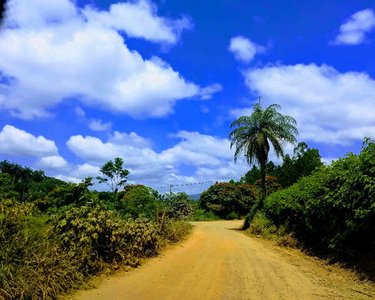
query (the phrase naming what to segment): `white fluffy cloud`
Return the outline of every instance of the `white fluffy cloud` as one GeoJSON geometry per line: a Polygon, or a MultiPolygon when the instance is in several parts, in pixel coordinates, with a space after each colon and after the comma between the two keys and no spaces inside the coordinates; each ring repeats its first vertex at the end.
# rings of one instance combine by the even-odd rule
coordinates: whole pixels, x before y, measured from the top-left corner
{"type": "Polygon", "coordinates": [[[75,183],[79,183],[83,180],[82,179],[74,177],[68,176],[61,174],[57,174],[59,175],[54,176],[55,178],[68,182],[75,183]]]}
{"type": "Polygon", "coordinates": [[[139,148],[151,148],[152,142],[150,139],[145,138],[138,135],[134,132],[129,133],[129,134],[116,131],[115,131],[113,135],[111,135],[108,141],[114,144],[123,145],[127,145],[139,148]]]}
{"type": "Polygon", "coordinates": [[[53,156],[42,157],[37,164],[38,168],[40,168],[44,170],[60,170],[66,168],[68,165],[67,161],[62,157],[57,155],[53,156]]]}
{"type": "Polygon", "coordinates": [[[183,140],[177,144],[182,148],[190,151],[203,153],[208,155],[212,155],[216,157],[229,158],[233,158],[233,153],[230,149],[230,143],[228,139],[216,137],[208,135],[204,135],[197,132],[180,131],[176,134],[170,136],[180,138],[183,140]]]}
{"type": "Polygon", "coordinates": [[[343,23],[340,27],[339,32],[335,39],[329,43],[336,45],[356,45],[360,44],[364,42],[366,38],[366,34],[375,28],[375,15],[373,10],[369,9],[365,9],[357,12],[351,16],[347,22],[343,23]]]}
{"type": "MultiPolygon", "coordinates": [[[[313,64],[308,65],[298,64],[296,65],[270,65],[263,68],[255,68],[244,72],[245,81],[250,90],[256,94],[262,96],[266,105],[277,103],[281,105],[283,113],[291,115],[297,119],[301,140],[313,141],[320,143],[347,145],[366,136],[375,137],[375,80],[369,77],[366,73],[354,72],[341,73],[329,66],[325,65],[320,66],[313,64]]],[[[232,115],[237,117],[251,113],[251,108],[231,110],[232,115]]]]}
{"type": "Polygon", "coordinates": [[[227,141],[216,140],[212,137],[194,133],[190,134],[186,132],[182,132],[176,135],[177,137],[188,138],[172,147],[158,153],[147,147],[141,147],[123,143],[117,139],[110,138],[110,141],[103,143],[99,138],[88,136],[84,137],[80,135],[73,136],[68,140],[67,145],[71,151],[81,158],[91,163],[102,163],[117,156],[123,158],[124,164],[132,168],[136,168],[140,166],[146,166],[152,164],[164,165],[168,167],[172,165],[177,166],[181,164],[187,164],[197,166],[205,165],[216,166],[220,165],[220,157],[227,157],[227,151],[223,151],[223,141],[226,143],[227,141]],[[199,136],[203,142],[209,142],[217,148],[214,153],[203,144],[200,144],[191,139],[189,139],[195,136],[199,136]]]}
{"type": "MultiPolygon", "coordinates": [[[[170,184],[174,185],[179,184],[194,183],[211,179],[219,179],[225,177],[243,175],[250,168],[243,162],[233,164],[233,153],[229,146],[230,144],[227,139],[215,137],[194,132],[181,131],[170,136],[172,138],[177,138],[181,140],[173,146],[160,152],[156,152],[150,148],[151,142],[133,132],[129,134],[125,133],[115,132],[106,143],[95,137],[87,136],[72,136],[67,143],[69,149],[77,156],[86,161],[85,168],[90,168],[93,173],[85,173],[84,176],[94,176],[99,172],[99,167],[105,162],[116,157],[121,157],[124,161],[124,166],[130,170],[131,174],[129,177],[130,183],[140,183],[155,187],[170,184]],[[183,166],[188,166],[195,170],[194,174],[189,176],[183,176],[183,166]]],[[[83,173],[78,170],[72,172],[69,176],[77,178],[84,178],[83,173]]],[[[189,187],[190,192],[194,192],[202,191],[203,187],[198,185],[189,187]]]]}
{"type": "Polygon", "coordinates": [[[228,50],[233,53],[236,59],[243,62],[247,63],[253,60],[254,56],[259,53],[263,53],[266,51],[266,47],[260,46],[256,44],[249,39],[245,37],[241,36],[239,36],[231,38],[228,50]]]}
{"type": "Polygon", "coordinates": [[[18,156],[33,157],[56,156],[58,154],[58,150],[56,146],[54,141],[49,140],[42,136],[35,137],[31,134],[10,125],[5,125],[0,133],[0,152],[5,154],[18,156]]]}
{"type": "Polygon", "coordinates": [[[134,3],[128,2],[115,4],[111,5],[109,11],[99,11],[91,7],[87,7],[83,12],[88,21],[98,25],[113,28],[117,30],[123,30],[130,37],[140,37],[153,42],[164,42],[173,44],[176,43],[182,30],[186,29],[190,29],[194,26],[187,17],[176,20],[172,20],[157,16],[157,7],[151,1],[141,0],[134,3]]]}
{"type": "Polygon", "coordinates": [[[112,123],[111,122],[103,123],[102,120],[100,120],[92,119],[89,124],[89,128],[94,131],[107,131],[111,129],[112,125],[112,123]]]}
{"type": "Polygon", "coordinates": [[[102,109],[120,113],[125,113],[137,118],[154,117],[161,117],[173,112],[173,107],[176,101],[187,98],[210,98],[211,94],[219,90],[216,84],[207,89],[186,80],[168,64],[157,57],[144,60],[137,51],[128,48],[118,30],[123,31],[129,36],[140,37],[153,41],[175,43],[181,30],[190,26],[186,18],[174,20],[159,17],[153,4],[147,1],[129,2],[112,5],[108,11],[99,11],[91,7],[79,8],[68,0],[45,1],[41,0],[10,0],[5,26],[0,34],[0,70],[8,83],[0,83],[0,108],[8,110],[14,115],[26,119],[50,116],[49,109],[69,97],[76,97],[85,105],[92,105],[102,109]]]}
{"type": "Polygon", "coordinates": [[[100,169],[98,166],[94,166],[87,163],[85,163],[81,165],[78,165],[76,169],[72,172],[73,176],[76,177],[83,178],[89,176],[95,177],[100,175],[100,169]]]}
{"type": "Polygon", "coordinates": [[[222,89],[222,85],[218,84],[212,84],[200,89],[199,93],[198,94],[202,100],[211,99],[213,94],[221,91],[222,89]]]}

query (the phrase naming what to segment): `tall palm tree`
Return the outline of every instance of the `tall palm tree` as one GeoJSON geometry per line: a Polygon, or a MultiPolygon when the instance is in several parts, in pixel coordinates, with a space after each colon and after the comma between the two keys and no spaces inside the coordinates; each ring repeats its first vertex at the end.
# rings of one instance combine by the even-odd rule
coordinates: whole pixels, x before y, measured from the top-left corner
{"type": "Polygon", "coordinates": [[[296,137],[299,133],[296,127],[297,121],[292,117],[287,115],[283,115],[276,110],[282,107],[277,104],[272,104],[264,110],[259,102],[253,105],[254,112],[249,116],[243,116],[231,123],[231,131],[229,138],[231,141],[231,149],[234,145],[236,149],[234,156],[235,163],[243,152],[247,162],[250,164],[256,163],[260,166],[262,181],[262,194],[264,200],[266,196],[266,166],[270,149],[270,145],[272,145],[277,156],[283,158],[284,154],[283,143],[288,142],[294,144],[296,143],[296,137]]]}

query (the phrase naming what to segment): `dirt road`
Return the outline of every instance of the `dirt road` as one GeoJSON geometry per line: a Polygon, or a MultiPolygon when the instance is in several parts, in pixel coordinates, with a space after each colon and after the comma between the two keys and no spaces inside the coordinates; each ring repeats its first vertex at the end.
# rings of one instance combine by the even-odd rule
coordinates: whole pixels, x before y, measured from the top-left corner
{"type": "Polygon", "coordinates": [[[186,241],[164,252],[162,256],[150,260],[141,267],[127,273],[123,272],[102,282],[97,289],[79,292],[73,298],[77,300],[156,300],[160,299],[167,300],[242,299],[263,299],[371,299],[375,297],[375,289],[372,283],[354,281],[352,276],[347,272],[336,267],[328,267],[321,262],[296,250],[277,247],[271,242],[260,239],[249,237],[234,229],[241,227],[242,221],[194,222],[195,229],[186,241]]]}

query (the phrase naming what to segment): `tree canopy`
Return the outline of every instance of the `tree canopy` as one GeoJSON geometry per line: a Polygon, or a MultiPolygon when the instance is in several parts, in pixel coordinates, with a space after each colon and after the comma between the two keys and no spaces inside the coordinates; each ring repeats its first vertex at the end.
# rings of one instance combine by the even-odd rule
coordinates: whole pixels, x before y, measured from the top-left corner
{"type": "Polygon", "coordinates": [[[127,169],[123,169],[123,161],[120,157],[116,157],[114,161],[114,162],[111,160],[104,164],[100,170],[102,174],[106,176],[108,178],[97,176],[96,178],[99,182],[100,183],[105,183],[111,188],[112,192],[113,192],[117,193],[119,188],[122,186],[124,186],[127,181],[127,177],[130,173],[127,169]]]}

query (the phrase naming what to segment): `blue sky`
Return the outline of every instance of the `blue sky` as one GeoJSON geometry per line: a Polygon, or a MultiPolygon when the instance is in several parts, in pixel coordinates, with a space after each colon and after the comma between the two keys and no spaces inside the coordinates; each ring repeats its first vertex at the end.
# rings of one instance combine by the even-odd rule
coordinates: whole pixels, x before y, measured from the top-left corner
{"type": "MultiPolygon", "coordinates": [[[[217,1],[127,1],[11,0],[0,35],[0,160],[5,159],[46,171],[48,175],[76,182],[87,176],[97,176],[99,168],[104,162],[117,156],[123,157],[126,166],[131,172],[128,182],[145,184],[155,187],[168,184],[183,184],[242,175],[250,168],[244,162],[234,163],[227,138],[230,122],[239,116],[251,113],[253,103],[261,95],[264,106],[279,102],[283,112],[297,118],[300,134],[299,141],[306,141],[310,147],[317,147],[327,163],[351,151],[358,153],[364,136],[375,137],[375,68],[374,64],[375,20],[375,7],[372,1],[217,1]]],[[[191,193],[202,192],[207,184],[179,188],[191,193]]],[[[286,151],[290,153],[294,147],[286,144],[286,151]]],[[[271,155],[272,160],[281,162],[271,155]]]]}

